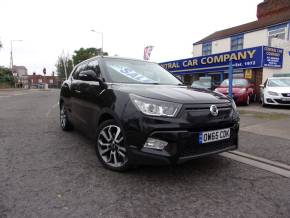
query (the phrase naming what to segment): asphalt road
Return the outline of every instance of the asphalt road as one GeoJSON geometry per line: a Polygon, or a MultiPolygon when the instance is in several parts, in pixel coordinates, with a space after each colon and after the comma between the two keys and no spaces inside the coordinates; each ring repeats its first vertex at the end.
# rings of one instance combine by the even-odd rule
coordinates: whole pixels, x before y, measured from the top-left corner
{"type": "MultiPolygon", "coordinates": [[[[64,132],[60,129],[58,119],[58,91],[39,91],[5,92],[1,91],[0,96],[0,217],[146,217],[289,217],[290,211],[290,179],[217,155],[192,161],[178,166],[152,167],[141,167],[125,173],[118,173],[109,171],[103,168],[95,156],[93,143],[85,138],[78,131],[64,132]]],[[[241,132],[241,145],[246,151],[251,152],[247,145],[253,143],[254,134],[247,138],[246,132],[241,132]]],[[[280,138],[268,137],[272,144],[278,142],[283,145],[289,141],[282,142],[280,138]]],[[[255,146],[259,148],[259,142],[255,140],[255,146]]]]}

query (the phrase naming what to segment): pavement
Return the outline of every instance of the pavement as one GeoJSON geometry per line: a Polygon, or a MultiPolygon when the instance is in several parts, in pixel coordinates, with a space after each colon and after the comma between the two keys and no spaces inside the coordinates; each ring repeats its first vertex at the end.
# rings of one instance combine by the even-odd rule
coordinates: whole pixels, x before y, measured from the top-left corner
{"type": "MultiPolygon", "coordinates": [[[[10,91],[0,91],[0,217],[141,217],[289,217],[290,211],[290,179],[268,171],[218,155],[212,156],[191,161],[181,165],[159,167],[155,166],[139,167],[125,173],[117,173],[104,169],[95,156],[93,143],[77,131],[63,132],[59,126],[57,100],[58,102],[59,90],[42,91],[18,90],[10,91]]],[[[262,132],[250,132],[249,127],[261,124],[262,128],[275,122],[274,126],[279,126],[279,122],[287,128],[285,117],[275,116],[269,119],[265,116],[260,117],[251,112],[241,113],[240,151],[288,164],[290,155],[289,151],[290,141],[284,134],[274,137],[262,132]]]]}

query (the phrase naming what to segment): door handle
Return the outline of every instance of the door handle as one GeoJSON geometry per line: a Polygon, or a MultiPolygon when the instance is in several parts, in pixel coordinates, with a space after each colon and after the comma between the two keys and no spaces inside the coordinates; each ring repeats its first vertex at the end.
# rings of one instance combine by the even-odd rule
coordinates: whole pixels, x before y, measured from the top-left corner
{"type": "Polygon", "coordinates": [[[73,90],[77,93],[81,93],[81,91],[79,90],[73,90]]]}

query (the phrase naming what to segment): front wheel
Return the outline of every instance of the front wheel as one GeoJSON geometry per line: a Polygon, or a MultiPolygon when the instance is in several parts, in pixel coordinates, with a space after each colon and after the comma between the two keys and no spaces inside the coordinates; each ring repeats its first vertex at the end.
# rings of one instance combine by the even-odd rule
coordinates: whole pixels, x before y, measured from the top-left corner
{"type": "Polygon", "coordinates": [[[120,126],[116,121],[112,120],[107,120],[101,124],[97,130],[96,139],[96,153],[101,163],[107,168],[116,171],[124,171],[128,169],[129,165],[127,153],[127,147],[124,136],[123,132],[120,126]]]}
{"type": "Polygon", "coordinates": [[[246,100],[246,104],[247,106],[250,105],[250,96],[248,95],[246,100]]]}
{"type": "Polygon", "coordinates": [[[61,128],[65,131],[73,130],[71,129],[73,128],[68,118],[67,111],[64,105],[64,103],[62,103],[60,107],[60,122],[61,128]]]}
{"type": "Polygon", "coordinates": [[[265,102],[264,95],[261,99],[261,101],[262,107],[266,107],[267,105],[265,102]]]}

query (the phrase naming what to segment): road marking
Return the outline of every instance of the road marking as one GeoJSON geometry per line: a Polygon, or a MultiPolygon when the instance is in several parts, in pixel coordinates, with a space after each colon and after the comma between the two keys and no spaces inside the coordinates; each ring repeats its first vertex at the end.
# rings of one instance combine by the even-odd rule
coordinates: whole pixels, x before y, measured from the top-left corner
{"type": "Polygon", "coordinates": [[[220,154],[221,156],[240,162],[249,165],[274,173],[285,177],[290,178],[290,170],[288,170],[289,166],[287,165],[272,161],[262,158],[247,154],[240,152],[234,151],[236,152],[225,152],[220,154]]]}
{"type": "Polygon", "coordinates": [[[54,109],[60,104],[58,103],[57,103],[53,105],[52,108],[51,107],[47,113],[46,112],[46,117],[50,116],[49,115],[52,111],[54,109]]]}

